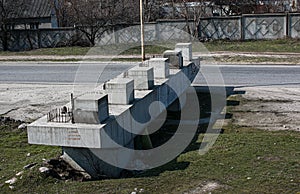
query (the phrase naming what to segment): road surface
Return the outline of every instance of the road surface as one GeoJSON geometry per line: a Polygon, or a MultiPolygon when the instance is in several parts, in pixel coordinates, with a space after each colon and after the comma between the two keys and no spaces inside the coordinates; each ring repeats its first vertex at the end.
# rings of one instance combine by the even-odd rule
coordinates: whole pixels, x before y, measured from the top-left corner
{"type": "MultiPolygon", "coordinates": [[[[114,77],[132,67],[135,63],[112,63],[108,65],[104,63],[45,63],[29,62],[20,64],[19,62],[4,62],[0,64],[0,83],[41,83],[54,84],[56,83],[73,84],[74,80],[86,81],[88,82],[90,77],[99,76],[98,83],[102,83],[114,77]]],[[[201,65],[201,72],[206,72],[205,77],[214,78],[222,76],[223,79],[226,86],[246,86],[295,85],[295,86],[300,85],[300,66],[286,65],[278,65],[274,66],[270,65],[224,65],[218,66],[221,73],[221,75],[215,65],[207,66],[209,65],[201,65]]],[[[199,74],[194,83],[198,85],[205,85],[206,82],[203,75],[199,74]]]]}

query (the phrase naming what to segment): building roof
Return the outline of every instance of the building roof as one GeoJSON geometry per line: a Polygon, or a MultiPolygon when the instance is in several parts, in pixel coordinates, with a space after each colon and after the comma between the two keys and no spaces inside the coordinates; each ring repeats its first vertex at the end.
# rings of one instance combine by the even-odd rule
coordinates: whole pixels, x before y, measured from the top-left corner
{"type": "Polygon", "coordinates": [[[17,11],[12,12],[10,16],[11,19],[24,18],[33,18],[50,17],[52,13],[52,8],[51,3],[47,0],[23,0],[21,6],[20,6],[16,9],[15,10],[17,11]]]}

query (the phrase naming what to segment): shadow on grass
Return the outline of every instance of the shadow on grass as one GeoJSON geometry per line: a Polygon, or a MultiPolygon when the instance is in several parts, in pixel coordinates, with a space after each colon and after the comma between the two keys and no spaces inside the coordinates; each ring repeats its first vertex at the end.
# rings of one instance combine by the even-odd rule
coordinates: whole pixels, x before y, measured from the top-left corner
{"type": "MultiPolygon", "coordinates": [[[[210,91],[208,87],[196,87],[197,94],[199,102],[200,108],[200,119],[209,121],[207,122],[199,124],[196,132],[194,137],[192,141],[186,149],[176,158],[170,162],[160,167],[136,174],[134,177],[136,178],[145,177],[158,176],[166,171],[172,171],[183,170],[189,167],[190,162],[178,162],[178,157],[182,154],[193,151],[199,150],[200,146],[206,146],[207,142],[199,142],[199,135],[205,134],[209,126],[209,123],[211,119],[211,95],[210,91]]],[[[151,140],[154,147],[157,147],[165,143],[170,139],[171,139],[176,132],[178,125],[171,125],[166,123],[161,129],[154,133],[150,135],[151,140]]],[[[232,95],[241,94],[245,94],[245,91],[234,91],[235,87],[226,87],[226,96],[227,98],[232,95]]],[[[170,119],[180,121],[180,112],[172,112],[168,111],[167,120],[170,119]]],[[[241,102],[233,100],[227,100],[226,105],[229,106],[239,106],[241,102]]],[[[227,113],[223,115],[225,119],[231,119],[233,115],[231,113],[227,113]]],[[[224,131],[224,129],[219,129],[214,132],[222,134],[224,131]]],[[[221,111],[225,107],[219,107],[221,111]]]]}

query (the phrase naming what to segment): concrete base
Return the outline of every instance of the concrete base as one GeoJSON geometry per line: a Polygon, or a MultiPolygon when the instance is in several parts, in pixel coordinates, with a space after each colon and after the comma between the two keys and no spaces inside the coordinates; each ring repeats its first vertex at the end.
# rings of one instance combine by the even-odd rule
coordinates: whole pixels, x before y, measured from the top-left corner
{"type": "MultiPolygon", "coordinates": [[[[102,160],[97,156],[100,152],[104,152],[109,153],[109,149],[95,149],[81,148],[63,147],[63,156],[62,158],[67,162],[74,168],[77,170],[82,171],[84,168],[84,171],[94,179],[109,178],[117,178],[122,177],[123,169],[113,166],[107,163],[102,160]]],[[[115,158],[118,162],[126,164],[130,162],[131,156],[125,156],[120,153],[120,154],[115,158]]]]}

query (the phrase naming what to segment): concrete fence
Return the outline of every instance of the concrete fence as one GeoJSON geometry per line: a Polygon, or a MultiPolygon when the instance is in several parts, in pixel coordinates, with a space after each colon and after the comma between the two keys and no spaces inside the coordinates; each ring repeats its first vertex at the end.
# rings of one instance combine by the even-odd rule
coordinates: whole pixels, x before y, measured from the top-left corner
{"type": "MultiPolygon", "coordinates": [[[[192,21],[189,22],[189,26],[191,30],[198,28],[198,38],[201,40],[211,40],[226,39],[230,40],[275,39],[288,37],[293,38],[300,38],[300,13],[295,13],[291,14],[271,14],[249,15],[245,15],[233,17],[221,17],[201,18],[199,26],[195,26],[192,21]]],[[[16,51],[29,50],[39,48],[44,48],[75,45],[86,45],[88,41],[84,34],[81,32],[72,28],[59,28],[55,29],[25,30],[16,30],[12,31],[9,41],[9,50],[16,51]]],[[[147,23],[145,26],[145,37],[147,42],[160,41],[190,41],[190,36],[186,33],[187,29],[187,23],[183,20],[158,20],[157,22],[151,23],[147,23]]],[[[122,43],[126,44],[140,42],[140,29],[139,25],[134,25],[129,27],[125,26],[119,26],[108,32],[96,41],[98,45],[105,45],[122,43]]],[[[2,45],[0,41],[0,50],[2,50],[2,45]]]]}
{"type": "Polygon", "coordinates": [[[250,15],[246,15],[235,17],[224,17],[202,18],[199,27],[199,39],[215,39],[244,40],[275,39],[288,37],[293,38],[300,38],[300,13],[294,13],[292,14],[272,14],[250,15]]]}

